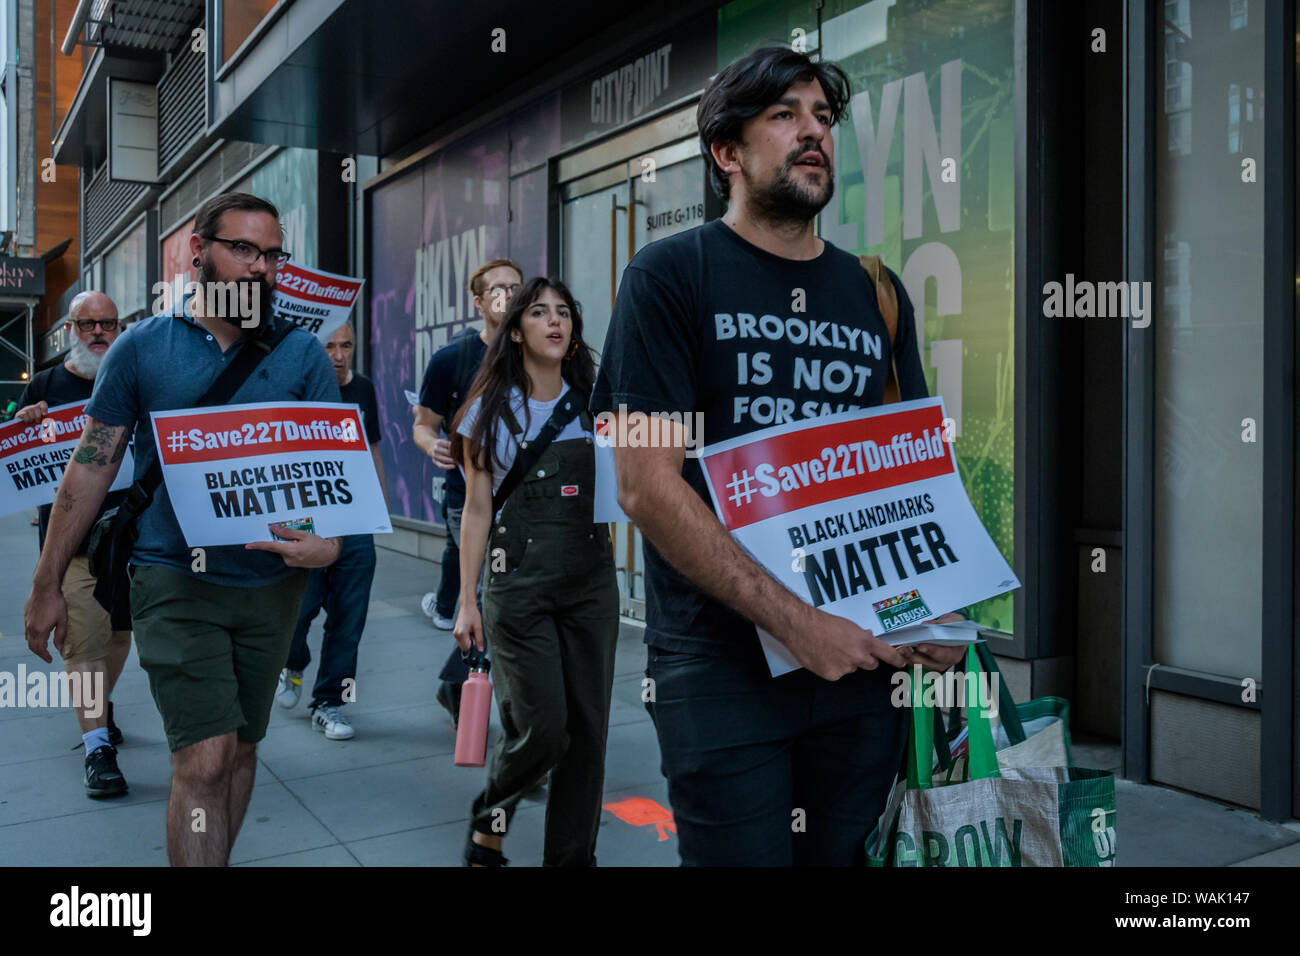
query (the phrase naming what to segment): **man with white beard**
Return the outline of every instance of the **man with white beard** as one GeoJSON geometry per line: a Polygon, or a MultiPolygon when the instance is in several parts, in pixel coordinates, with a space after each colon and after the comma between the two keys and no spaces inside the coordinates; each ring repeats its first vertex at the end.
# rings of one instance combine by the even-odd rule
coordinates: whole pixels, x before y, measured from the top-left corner
{"type": "MultiPolygon", "coordinates": [[[[82,698],[77,714],[85,748],[85,788],[89,798],[110,797],[127,793],[127,784],[116,763],[116,746],[123,738],[112,718],[112,703],[107,700],[129,654],[131,631],[112,631],[109,615],[93,597],[94,579],[87,567],[87,541],[82,539],[61,587],[68,609],[67,637],[61,653],[68,676],[78,673],[84,693],[88,691],[94,696],[82,698]]],[[[114,302],[98,290],[78,293],[71,303],[67,324],[73,341],[65,362],[37,373],[23,392],[15,418],[31,425],[39,425],[50,408],[89,400],[101,361],[122,329],[114,302]]],[[[43,550],[52,508],[51,504],[39,507],[40,544],[43,550]]],[[[100,513],[121,503],[126,491],[107,494],[100,513]]]]}

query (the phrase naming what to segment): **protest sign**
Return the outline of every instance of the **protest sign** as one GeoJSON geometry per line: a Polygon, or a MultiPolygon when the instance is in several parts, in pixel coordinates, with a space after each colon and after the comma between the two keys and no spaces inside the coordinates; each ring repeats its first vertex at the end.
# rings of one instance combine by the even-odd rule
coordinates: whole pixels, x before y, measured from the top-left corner
{"type": "Polygon", "coordinates": [[[312,269],[290,261],[280,267],[272,300],[272,309],[275,316],[289,321],[316,335],[322,343],[327,343],[339,327],[345,322],[362,287],[364,280],[312,269]]]}
{"type": "Polygon", "coordinates": [[[298,403],[259,403],[152,413],[152,424],[168,496],[189,547],[227,545],[272,540],[270,524],[293,521],[321,536],[391,532],[391,526],[357,405],[306,402],[298,403]]]}
{"type": "Polygon", "coordinates": [[[596,438],[593,448],[595,457],[594,496],[594,521],[598,523],[622,523],[631,521],[618,503],[617,477],[612,446],[609,439],[612,424],[604,418],[598,418],[594,424],[596,438]]]}
{"type": "MultiPolygon", "coordinates": [[[[0,483],[0,516],[54,502],[59,482],[84,430],[86,401],[52,407],[39,425],[28,425],[16,420],[0,426],[0,467],[5,477],[0,483]]],[[[119,490],[130,486],[134,472],[133,460],[129,449],[125,454],[110,490],[119,490]]]]}
{"type": "MultiPolygon", "coordinates": [[[[1020,583],[984,528],[964,491],[949,442],[945,441],[943,399],[931,398],[845,413],[767,429],[704,448],[702,463],[716,513],[741,547],[793,592],[818,608],[849,619],[888,641],[889,633],[1018,587],[1020,583]]],[[[799,667],[786,648],[769,635],[760,633],[774,675],[799,667]]]]}

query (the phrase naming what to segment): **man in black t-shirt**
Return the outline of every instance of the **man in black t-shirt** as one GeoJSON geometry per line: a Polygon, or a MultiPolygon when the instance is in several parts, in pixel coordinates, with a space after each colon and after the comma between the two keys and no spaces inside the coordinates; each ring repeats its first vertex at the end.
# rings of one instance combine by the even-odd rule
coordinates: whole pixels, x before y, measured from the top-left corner
{"type": "MultiPolygon", "coordinates": [[[[311,724],[332,740],[350,739],[355,731],[342,710],[344,704],[355,700],[355,683],[359,643],[364,629],[377,557],[372,534],[345,535],[339,557],[329,566],[312,569],[303,597],[298,622],[276,695],[277,704],[288,710],[297,705],[301,695],[302,674],[312,659],[306,638],[312,622],[323,607],[326,613],[319,665],[310,705],[311,724]]],[[[382,458],[376,446],[382,439],[376,396],[372,381],[351,369],[356,343],[351,325],[345,322],[325,346],[336,374],[342,403],[358,404],[380,485],[387,498],[382,458]]]]}
{"type": "MultiPolygon", "coordinates": [[[[895,649],[850,621],[814,608],[787,590],[738,547],[713,513],[699,461],[685,457],[681,426],[677,447],[615,447],[620,502],[645,541],[649,696],[684,863],[702,865],[844,865],[864,862],[863,843],[881,813],[902,755],[906,712],[890,705],[892,670],[914,664],[946,670],[964,650],[960,648],[895,649]],[[785,645],[804,669],[772,679],[760,650],[756,623],[785,645]]],[[[729,203],[725,217],[646,246],[628,264],[618,292],[590,409],[631,418],[647,413],[702,413],[707,444],[770,427],[880,404],[892,364],[903,401],[926,396],[912,304],[892,274],[901,307],[896,338],[892,343],[870,279],[856,258],[815,236],[814,218],[833,195],[833,126],[849,108],[849,83],[840,68],[782,47],[751,52],[721,71],[704,93],[697,111],[702,149],[712,186],[729,203]]]]}
{"type": "MultiPolygon", "coordinates": [[[[80,673],[97,690],[102,686],[102,698],[76,710],[85,748],[84,784],[88,796],[96,798],[125,794],[129,788],[116,763],[116,746],[124,739],[114,720],[109,699],[130,650],[131,631],[113,631],[109,615],[93,597],[94,579],[87,566],[87,538],[78,545],[61,587],[69,618],[62,654],[67,674],[80,673]]],[[[15,419],[38,426],[51,408],[89,400],[101,361],[122,330],[115,304],[109,297],[95,290],[79,293],[71,303],[67,325],[72,342],[66,361],[37,373],[21,395],[15,419]]],[[[43,504],[38,510],[40,547],[44,547],[52,506],[43,504]]],[[[125,490],[107,494],[98,514],[118,505],[126,495],[125,490]]]]}

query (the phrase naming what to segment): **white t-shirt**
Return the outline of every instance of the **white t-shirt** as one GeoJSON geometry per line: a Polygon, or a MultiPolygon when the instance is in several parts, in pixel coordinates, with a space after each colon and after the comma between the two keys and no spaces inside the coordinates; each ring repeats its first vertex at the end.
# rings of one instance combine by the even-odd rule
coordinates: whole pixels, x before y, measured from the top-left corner
{"type": "MultiPolygon", "coordinates": [[[[493,494],[497,491],[513,463],[518,449],[514,436],[505,422],[501,420],[497,427],[495,455],[491,458],[493,494]]],[[[558,404],[571,391],[567,383],[560,395],[549,401],[528,400],[528,419],[525,431],[525,440],[530,441],[536,438],[558,404]]],[[[566,424],[553,441],[557,442],[595,436],[582,426],[580,413],[566,424]]],[[[469,437],[481,405],[481,399],[476,398],[466,410],[458,430],[461,435],[469,437]]],[[[521,427],[525,426],[524,399],[522,392],[516,387],[511,393],[511,410],[521,427]]]]}

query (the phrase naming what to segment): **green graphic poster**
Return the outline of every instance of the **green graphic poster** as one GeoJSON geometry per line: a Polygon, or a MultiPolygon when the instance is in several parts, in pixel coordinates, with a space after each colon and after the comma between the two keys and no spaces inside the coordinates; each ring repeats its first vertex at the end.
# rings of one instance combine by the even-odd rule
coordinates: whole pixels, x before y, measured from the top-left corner
{"type": "MultiPolygon", "coordinates": [[[[819,12],[812,4],[739,0],[719,10],[719,68],[755,47],[783,42],[840,65],[849,76],[853,93],[850,115],[835,131],[836,196],[820,216],[819,235],[849,252],[879,254],[903,282],[916,309],[922,362],[932,395],[942,395],[951,424],[961,477],[977,513],[1007,561],[1013,562],[1014,457],[1013,436],[1015,125],[1013,0],[871,0],[827,0],[819,12]]],[[[973,618],[986,627],[1010,632],[1014,599],[1010,593],[972,606],[973,618]]]]}

